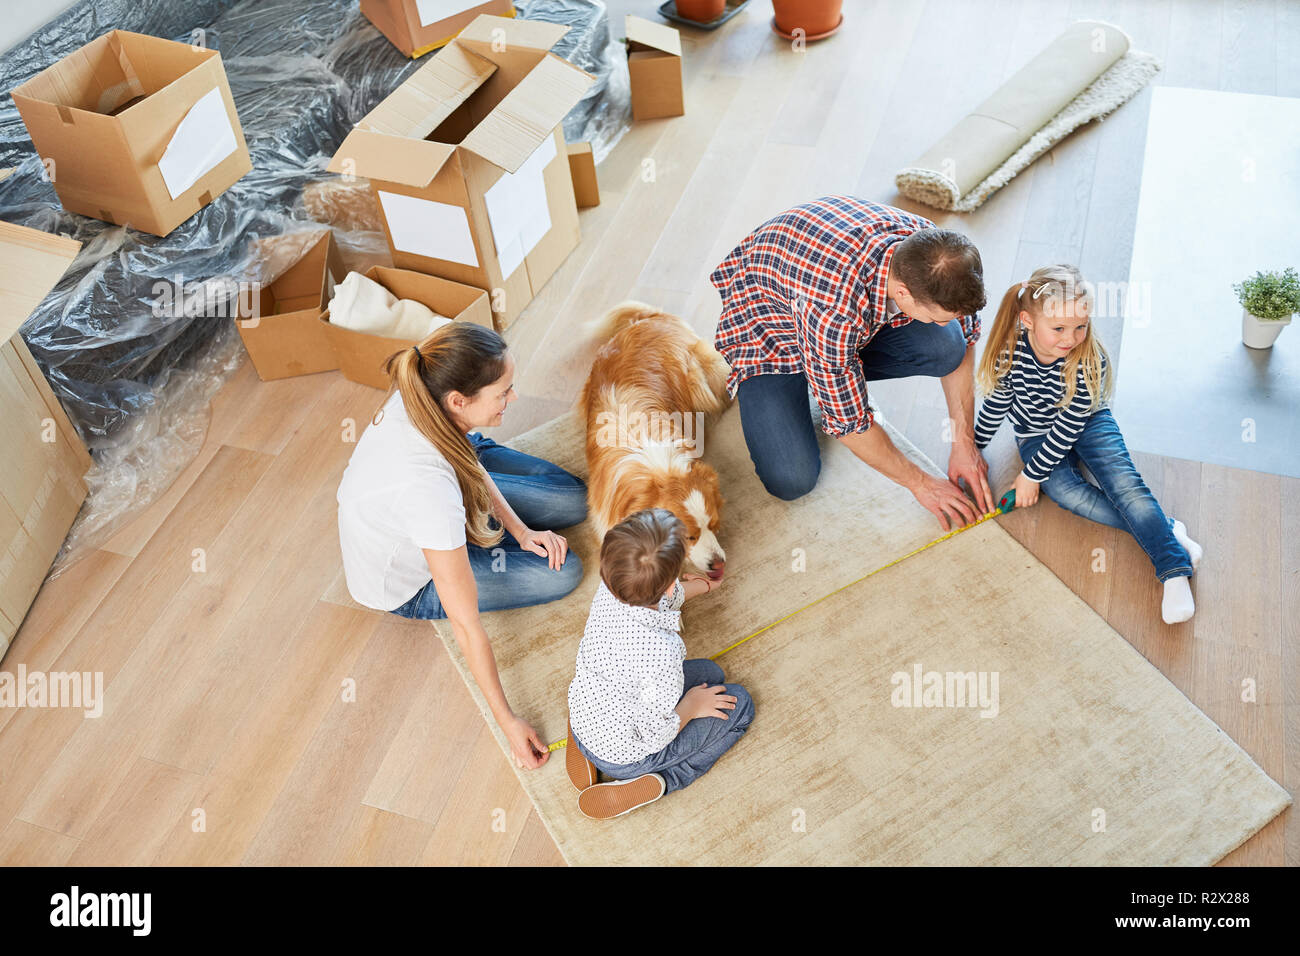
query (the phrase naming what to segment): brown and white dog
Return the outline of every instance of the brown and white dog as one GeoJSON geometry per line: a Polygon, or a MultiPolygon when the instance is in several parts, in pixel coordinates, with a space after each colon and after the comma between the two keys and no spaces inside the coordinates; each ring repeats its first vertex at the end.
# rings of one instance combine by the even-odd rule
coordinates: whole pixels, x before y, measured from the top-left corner
{"type": "Polygon", "coordinates": [[[590,513],[598,538],[627,516],[648,508],[663,508],[675,514],[687,528],[688,566],[716,580],[722,577],[726,554],[717,540],[723,502],[716,471],[701,460],[705,417],[719,414],[728,403],[725,386],[729,370],[725,360],[681,319],[644,303],[629,301],[612,308],[593,328],[602,342],[579,400],[586,422],[586,451],[590,513]]]}

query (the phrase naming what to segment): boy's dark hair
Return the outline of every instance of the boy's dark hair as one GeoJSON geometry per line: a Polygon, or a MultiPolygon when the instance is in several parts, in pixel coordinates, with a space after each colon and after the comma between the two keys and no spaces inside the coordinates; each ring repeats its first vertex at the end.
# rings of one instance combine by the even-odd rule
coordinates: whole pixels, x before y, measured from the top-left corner
{"type": "Polygon", "coordinates": [[[973,315],[986,305],[986,296],[983,282],[981,258],[975,245],[963,235],[946,229],[928,228],[913,233],[895,245],[890,267],[896,276],[919,302],[937,304],[940,308],[963,315],[973,315]]]}
{"type": "Polygon", "coordinates": [[[638,606],[656,606],[660,598],[680,573],[686,557],[684,524],[668,510],[656,508],[641,511],[626,518],[607,532],[602,545],[600,557],[600,571],[602,580],[614,596],[623,603],[638,606]]]}

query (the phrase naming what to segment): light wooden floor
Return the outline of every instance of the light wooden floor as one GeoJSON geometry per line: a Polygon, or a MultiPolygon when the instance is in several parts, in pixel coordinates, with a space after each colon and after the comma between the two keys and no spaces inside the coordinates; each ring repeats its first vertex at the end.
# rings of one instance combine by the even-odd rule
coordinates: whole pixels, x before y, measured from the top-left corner
{"type": "MultiPolygon", "coordinates": [[[[556,864],[560,858],[429,626],[355,608],[340,585],[334,492],[353,445],[344,440],[350,421],[361,431],[381,396],[331,373],[262,384],[247,363],[217,397],[205,449],[168,494],[99,550],[44,587],[4,662],[5,668],[103,671],[109,703],[102,719],[59,710],[0,710],[0,862],[51,864],[415,863],[556,864]]],[[[603,204],[583,214],[583,242],[508,335],[520,362],[519,401],[496,438],[509,437],[568,408],[591,355],[575,336],[578,324],[625,296],[651,300],[710,329],[719,308],[706,274],[752,226],[793,203],[831,192],[849,192],[930,213],[897,199],[891,176],[1075,18],[1095,16],[1118,24],[1166,63],[1157,84],[1300,96],[1300,6],[1293,2],[1003,0],[884,3],[849,0],[846,26],[835,38],[796,55],[770,33],[760,1],[717,34],[684,33],[687,116],[636,125],[599,169],[603,204]]],[[[1145,557],[1129,538],[1063,514],[1049,502],[1002,522],[1294,794],[1300,774],[1300,481],[1144,455],[1140,463],[1158,497],[1206,547],[1194,622],[1171,629],[1158,623],[1158,591],[1145,557]],[[1256,702],[1241,702],[1243,680],[1256,684],[1256,702]],[[1104,550],[1105,571],[1093,571],[1096,548],[1104,550]]],[[[1066,258],[1095,281],[1127,279],[1149,91],[1099,125],[1064,142],[971,216],[936,218],[970,235],[982,250],[991,297],[1041,263],[1066,258]]],[[[937,461],[944,462],[941,395],[935,383],[905,381],[874,389],[888,417],[937,461]]],[[[1233,863],[1278,864],[1300,862],[1300,828],[1289,811],[1228,858],[1233,863]]],[[[610,0],[615,36],[627,10],[653,16],[650,1],[610,0]]],[[[1005,433],[990,451],[996,474],[1010,475],[1013,451],[1005,433]]],[[[1101,329],[1113,352],[1121,347],[1118,321],[1101,329]]]]}

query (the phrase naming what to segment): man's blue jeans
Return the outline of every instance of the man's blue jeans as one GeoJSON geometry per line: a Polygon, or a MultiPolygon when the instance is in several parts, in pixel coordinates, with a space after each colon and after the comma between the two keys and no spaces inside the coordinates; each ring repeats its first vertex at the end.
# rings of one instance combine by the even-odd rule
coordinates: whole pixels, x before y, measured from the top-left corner
{"type": "MultiPolygon", "coordinates": [[[[547,461],[507,448],[475,432],[468,435],[480,460],[514,511],[531,530],[553,530],[575,526],[585,519],[587,510],[586,487],[582,480],[547,461]]],[[[467,551],[477,586],[479,610],[485,612],[540,604],[559,599],[575,589],[583,576],[582,563],[577,553],[570,549],[560,570],[551,570],[546,558],[522,549],[508,532],[500,543],[489,550],[468,542],[467,551]]],[[[447,617],[431,580],[402,606],[391,612],[407,618],[440,619],[447,617]]]]}
{"type": "MultiPolygon", "coordinates": [[[[727,718],[707,717],[693,719],[681,727],[676,737],[662,750],[635,763],[620,765],[608,763],[591,755],[575,736],[574,741],[580,751],[605,775],[618,779],[634,779],[648,773],[658,773],[665,779],[665,794],[682,789],[708,771],[719,758],[742,737],[753,720],[754,704],[748,692],[740,685],[726,684],[725,693],[737,697],[735,709],[728,712],[727,718]]],[[[685,691],[704,682],[712,686],[724,683],[724,672],[720,666],[708,659],[690,659],[683,662],[684,685],[685,691]]]]}
{"type": "MultiPolygon", "coordinates": [[[[1161,582],[1173,577],[1192,575],[1189,555],[1172,533],[1173,521],[1166,516],[1132,461],[1116,422],[1108,409],[1101,409],[1092,415],[1071,451],[1041,484],[1041,490],[1062,508],[1087,519],[1129,532],[1148,555],[1161,582]],[[1087,482],[1078,468],[1080,461],[1092,473],[1098,485],[1087,482]]],[[[1047,436],[1041,435],[1016,439],[1022,462],[1032,460],[1047,436]]]]}
{"type": "MultiPolygon", "coordinates": [[[[755,375],[741,382],[737,394],[743,431],[756,472],[769,494],[790,501],[806,494],[817,484],[821,465],[816,428],[810,410],[807,380],[801,373],[755,375]]],[[[966,345],[959,321],[938,325],[915,320],[899,327],[883,326],[859,352],[867,381],[917,376],[944,377],[956,369],[966,355],[966,345]]]]}

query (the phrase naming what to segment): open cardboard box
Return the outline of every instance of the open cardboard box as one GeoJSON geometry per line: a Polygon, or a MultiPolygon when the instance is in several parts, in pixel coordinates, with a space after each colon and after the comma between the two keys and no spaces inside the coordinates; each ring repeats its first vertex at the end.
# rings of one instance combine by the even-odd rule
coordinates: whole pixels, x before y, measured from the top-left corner
{"type": "Polygon", "coordinates": [[[515,13],[512,0],[361,0],[360,12],[406,56],[416,58],[448,43],[465,26],[480,14],[498,15],[512,17],[515,13]]]}
{"type": "Polygon", "coordinates": [[[595,78],[547,51],[570,29],[562,25],[481,15],[358,123],[332,158],[330,171],[369,179],[376,196],[395,265],[469,284],[491,292],[497,328],[504,329],[517,317],[579,242],[578,214],[560,121],[594,83],[595,78]]]}
{"type": "MultiPolygon", "coordinates": [[[[491,329],[494,325],[487,294],[483,290],[443,278],[402,269],[373,266],[365,273],[366,277],[377,282],[399,299],[410,299],[420,302],[438,314],[461,322],[473,322],[491,329]]],[[[379,389],[388,389],[391,383],[383,367],[387,358],[397,351],[419,343],[413,340],[374,335],[332,325],[327,309],[320,317],[340,370],[350,380],[379,389]]]]}
{"type": "Polygon", "coordinates": [[[629,14],[625,18],[628,64],[631,93],[631,105],[634,121],[683,115],[684,107],[680,34],[676,29],[629,14]]]}
{"type": "MultiPolygon", "coordinates": [[[[236,319],[236,326],[261,380],[270,380],[338,369],[334,350],[319,321],[332,296],[335,284],[342,281],[346,273],[331,231],[326,229],[297,262],[276,279],[260,289],[258,315],[250,319],[236,319]]],[[[262,241],[263,245],[274,242],[275,238],[262,241]]]]}
{"type": "Polygon", "coordinates": [[[70,211],[164,237],[250,170],[251,163],[219,52],[155,37],[113,29],[13,89],[12,96],[63,206],[70,211]]]}

